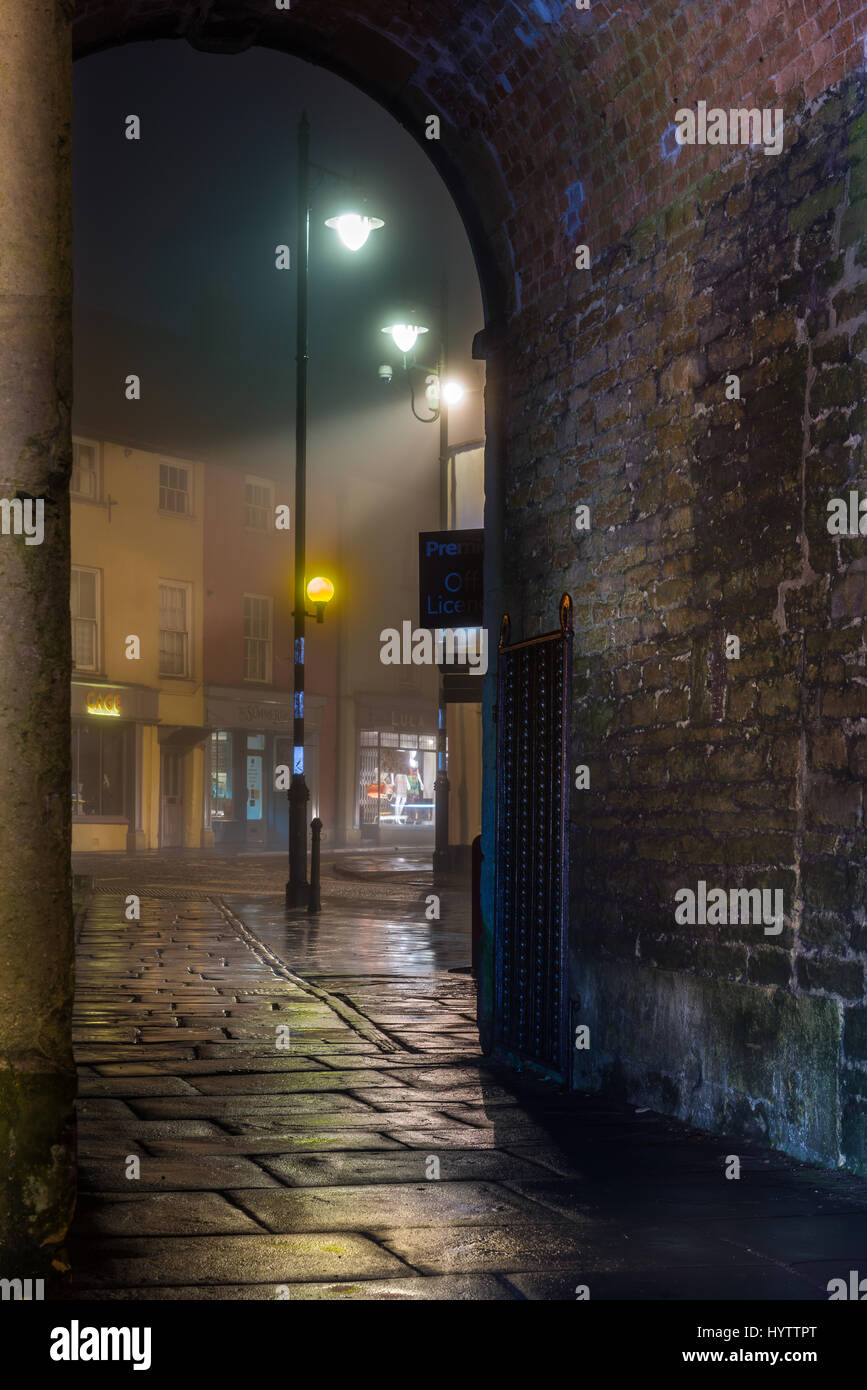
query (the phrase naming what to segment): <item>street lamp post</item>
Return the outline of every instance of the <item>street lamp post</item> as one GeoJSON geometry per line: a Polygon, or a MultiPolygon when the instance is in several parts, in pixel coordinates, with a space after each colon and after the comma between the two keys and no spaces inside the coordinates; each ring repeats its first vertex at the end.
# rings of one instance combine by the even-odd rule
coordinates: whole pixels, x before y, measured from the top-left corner
{"type": "Polygon", "coordinates": [[[294,622],[293,761],[289,792],[289,879],[286,885],[286,908],[306,907],[310,898],[307,878],[307,807],[309,796],[304,767],[305,628],[306,622],[304,581],[306,560],[306,465],[308,386],[308,299],[310,210],[309,205],[309,122],[305,111],[299,123],[298,140],[297,228],[298,272],[296,338],[296,435],[294,507],[295,521],[294,594],[293,618],[294,622]]]}
{"type": "MultiPolygon", "coordinates": [[[[306,601],[305,584],[306,552],[306,464],[308,413],[309,318],[308,303],[310,222],[310,126],[305,110],[298,126],[297,223],[296,231],[298,271],[296,337],[296,439],[294,493],[295,536],[293,630],[293,737],[292,770],[289,791],[289,876],[285,892],[286,908],[309,907],[310,889],[307,877],[307,807],[310,797],[305,776],[304,735],[306,601]]],[[[371,232],[385,225],[382,220],[349,210],[325,223],[336,230],[345,248],[356,252],[365,244],[371,232]]],[[[310,596],[315,605],[317,622],[323,621],[324,607],[333,595],[333,584],[320,577],[310,582],[318,587],[310,596]]],[[[316,164],[320,173],[334,173],[316,164]]]]}
{"type": "MultiPolygon", "coordinates": [[[[411,385],[413,415],[425,424],[439,420],[440,529],[448,529],[448,483],[449,449],[448,408],[450,399],[459,400],[463,390],[455,383],[446,383],[448,319],[447,280],[443,277],[440,294],[440,318],[441,330],[439,356],[436,371],[428,376],[429,383],[434,383],[435,397],[427,399],[432,412],[428,417],[420,416],[415,406],[415,394],[411,385]]],[[[449,866],[449,803],[450,785],[448,777],[446,684],[444,674],[439,670],[437,734],[437,769],[434,783],[435,825],[434,872],[444,872],[449,866]]],[[[397,323],[381,330],[391,336],[398,349],[404,353],[404,368],[408,373],[407,353],[411,352],[420,336],[430,331],[413,319],[406,323],[397,323]]],[[[379,369],[380,378],[388,382],[391,378],[391,368],[386,366],[379,369]]]]}

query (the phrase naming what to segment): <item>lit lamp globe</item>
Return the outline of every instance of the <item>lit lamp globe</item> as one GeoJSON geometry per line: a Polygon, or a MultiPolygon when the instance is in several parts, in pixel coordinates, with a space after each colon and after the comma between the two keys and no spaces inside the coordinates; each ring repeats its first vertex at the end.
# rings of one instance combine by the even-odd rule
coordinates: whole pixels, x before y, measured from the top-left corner
{"type": "Polygon", "coordinates": [[[382,332],[391,336],[398,350],[405,355],[411,351],[415,345],[419,336],[428,332],[427,327],[419,325],[404,323],[396,323],[383,328],[382,332]]]}
{"type": "Polygon", "coordinates": [[[325,225],[335,230],[344,246],[352,252],[358,251],[365,245],[371,232],[384,226],[383,220],[375,217],[371,217],[353,212],[347,212],[326,220],[325,225]]]}
{"type": "Polygon", "coordinates": [[[460,382],[453,380],[449,380],[444,383],[442,389],[442,395],[444,400],[447,405],[455,405],[460,404],[465,395],[465,388],[460,382]]]}
{"type": "Polygon", "coordinates": [[[335,591],[333,583],[325,577],[319,576],[309,580],[306,591],[308,599],[315,605],[317,623],[323,623],[326,605],[332,600],[335,591]]]}

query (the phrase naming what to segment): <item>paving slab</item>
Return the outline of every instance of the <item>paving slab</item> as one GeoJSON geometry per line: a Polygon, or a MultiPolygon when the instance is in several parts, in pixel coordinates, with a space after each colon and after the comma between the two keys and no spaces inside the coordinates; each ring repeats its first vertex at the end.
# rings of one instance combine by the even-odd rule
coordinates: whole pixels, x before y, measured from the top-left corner
{"type": "MultiPolygon", "coordinates": [[[[185,1096],[181,1099],[167,1098],[149,1098],[136,1101],[136,1110],[141,1119],[172,1119],[184,1115],[228,1121],[248,1118],[254,1116],[273,1117],[286,1112],[291,1108],[282,1095],[248,1094],[241,1096],[185,1096]]],[[[320,1111],[353,1113],[369,1122],[370,1109],[361,1102],[347,1095],[338,1092],[320,1095],[308,1093],[292,1095],[291,1110],[293,1119],[302,1124],[305,1115],[320,1111]]]]}
{"type": "Polygon", "coordinates": [[[315,1234],[190,1237],[96,1238],[84,1243],[75,1266],[75,1281],[86,1287],[150,1286],[188,1284],[205,1285],[348,1279],[393,1275],[407,1276],[407,1264],[369,1239],[345,1231],[315,1234]]]}
{"type": "MultiPolygon", "coordinates": [[[[504,1282],[515,1289],[525,1299],[536,1301],[593,1301],[736,1301],[743,1300],[816,1301],[817,1290],[808,1280],[794,1272],[771,1265],[762,1269],[735,1265],[720,1271],[699,1267],[681,1267],[674,1271],[587,1271],[577,1268],[568,1273],[514,1273],[504,1276],[504,1282]]],[[[756,1323],[761,1315],[757,1309],[756,1323]]]]}
{"type": "Polygon", "coordinates": [[[532,1165],[498,1150],[450,1151],[431,1156],[423,1150],[394,1149],[371,1153],[361,1151],[313,1153],[262,1158],[261,1166],[289,1186],[312,1187],[328,1185],[410,1183],[428,1179],[429,1158],[436,1157],[440,1182],[476,1180],[532,1179],[540,1172],[532,1165]]]}
{"type": "Polygon", "coordinates": [[[379,1232],[386,1228],[411,1225],[415,1227],[524,1222],[531,1222],[538,1217],[537,1208],[491,1183],[424,1181],[419,1183],[334,1186],[278,1191],[272,1190],[229,1193],[234,1200],[268,1229],[282,1232],[328,1230],[379,1232]]]}
{"type": "Polygon", "coordinates": [[[156,1156],[258,1154],[264,1155],[342,1151],[393,1150],[403,1148],[396,1140],[386,1135],[371,1131],[343,1129],[337,1133],[322,1131],[313,1134],[303,1128],[293,1133],[280,1132],[273,1134],[258,1132],[247,1135],[224,1135],[217,1139],[168,1140],[164,1142],[148,1142],[148,1149],[156,1156]]]}
{"type": "Polygon", "coordinates": [[[214,1191],[106,1194],[80,1197],[76,1217],[78,1236],[174,1236],[252,1234],[262,1231],[262,1225],[214,1191]]]}
{"type": "Polygon", "coordinates": [[[84,1300],[117,1301],[190,1301],[213,1300],[242,1301],[319,1301],[342,1302],[375,1301],[514,1301],[522,1296],[492,1276],[433,1276],[424,1278],[361,1279],[328,1283],[250,1284],[199,1286],[128,1288],[114,1290],[86,1289],[76,1291],[76,1298],[84,1300]]]}
{"type": "MultiPolygon", "coordinates": [[[[351,1072],[312,1070],[308,1067],[298,1072],[277,1072],[273,1074],[260,1074],[248,1072],[240,1075],[200,1075],[193,1084],[198,1092],[214,1095],[242,1094],[246,1095],[348,1091],[352,1088],[374,1088],[386,1091],[398,1088],[402,1099],[406,1099],[407,1089],[389,1076],[369,1069],[351,1072]]],[[[425,1098],[430,1103],[429,1093],[425,1098]]]]}
{"type": "Polygon", "coordinates": [[[147,1096],[168,1096],[197,1095],[196,1089],[176,1075],[165,1075],[158,1077],[139,1076],[109,1077],[79,1075],[79,1084],[78,1093],[79,1099],[86,1097],[105,1097],[128,1098],[147,1096]]]}
{"type": "Polygon", "coordinates": [[[127,1164],[124,1158],[79,1160],[79,1190],[85,1192],[128,1192],[133,1184],[142,1191],[217,1191],[232,1188],[279,1187],[282,1183],[262,1167],[240,1155],[204,1155],[197,1157],[185,1149],[181,1155],[143,1155],[141,1161],[139,1179],[131,1180],[126,1176],[127,1164]]]}
{"type": "MultiPolygon", "coordinates": [[[[179,1076],[185,1078],[214,1075],[253,1075],[264,1072],[280,1072],[321,1071],[321,1063],[307,1057],[291,1057],[284,1054],[246,1058],[197,1059],[147,1062],[94,1062],[92,1067],[96,1074],[108,1077],[143,1076],[179,1076]]],[[[196,1089],[202,1089],[195,1083],[196,1089]]]]}

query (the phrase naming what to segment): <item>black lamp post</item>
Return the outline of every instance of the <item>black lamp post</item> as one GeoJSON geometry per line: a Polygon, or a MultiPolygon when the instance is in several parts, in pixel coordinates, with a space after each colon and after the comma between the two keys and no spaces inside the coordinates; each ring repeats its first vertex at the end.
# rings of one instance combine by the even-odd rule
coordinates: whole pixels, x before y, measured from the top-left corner
{"type": "MultiPolygon", "coordinates": [[[[308,306],[310,213],[310,167],[329,174],[334,172],[312,164],[309,157],[310,127],[307,115],[303,111],[298,128],[297,223],[298,273],[296,339],[296,438],[294,504],[295,527],[294,594],[293,618],[294,624],[293,658],[294,664],[292,774],[288,792],[289,812],[289,879],[286,885],[285,902],[287,908],[308,907],[310,890],[307,876],[307,805],[310,798],[305,776],[304,749],[305,650],[306,617],[305,598],[306,538],[306,461],[308,418],[309,315],[308,306]]],[[[358,250],[365,243],[370,231],[382,226],[383,221],[353,212],[328,220],[349,250],[358,250]]],[[[321,622],[325,607],[317,601],[317,621],[321,622]]]]}
{"type": "Polygon", "coordinates": [[[297,232],[298,276],[296,335],[296,440],[294,513],[295,519],[293,681],[293,762],[289,792],[289,879],[286,885],[286,908],[307,907],[309,898],[307,875],[307,806],[309,796],[304,767],[305,629],[306,621],[304,582],[306,559],[306,465],[308,386],[308,288],[309,266],[309,123],[305,111],[299,123],[298,140],[297,232]]]}

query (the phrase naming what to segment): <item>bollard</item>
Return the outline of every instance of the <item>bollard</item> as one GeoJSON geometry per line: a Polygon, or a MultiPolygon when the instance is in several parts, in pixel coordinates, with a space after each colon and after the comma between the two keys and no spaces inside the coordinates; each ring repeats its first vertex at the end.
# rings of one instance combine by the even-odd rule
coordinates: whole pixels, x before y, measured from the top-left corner
{"type": "Polygon", "coordinates": [[[311,823],[312,836],[310,882],[310,890],[307,911],[312,914],[321,912],[320,879],[320,840],[323,824],[320,818],[316,817],[311,823]]]}

